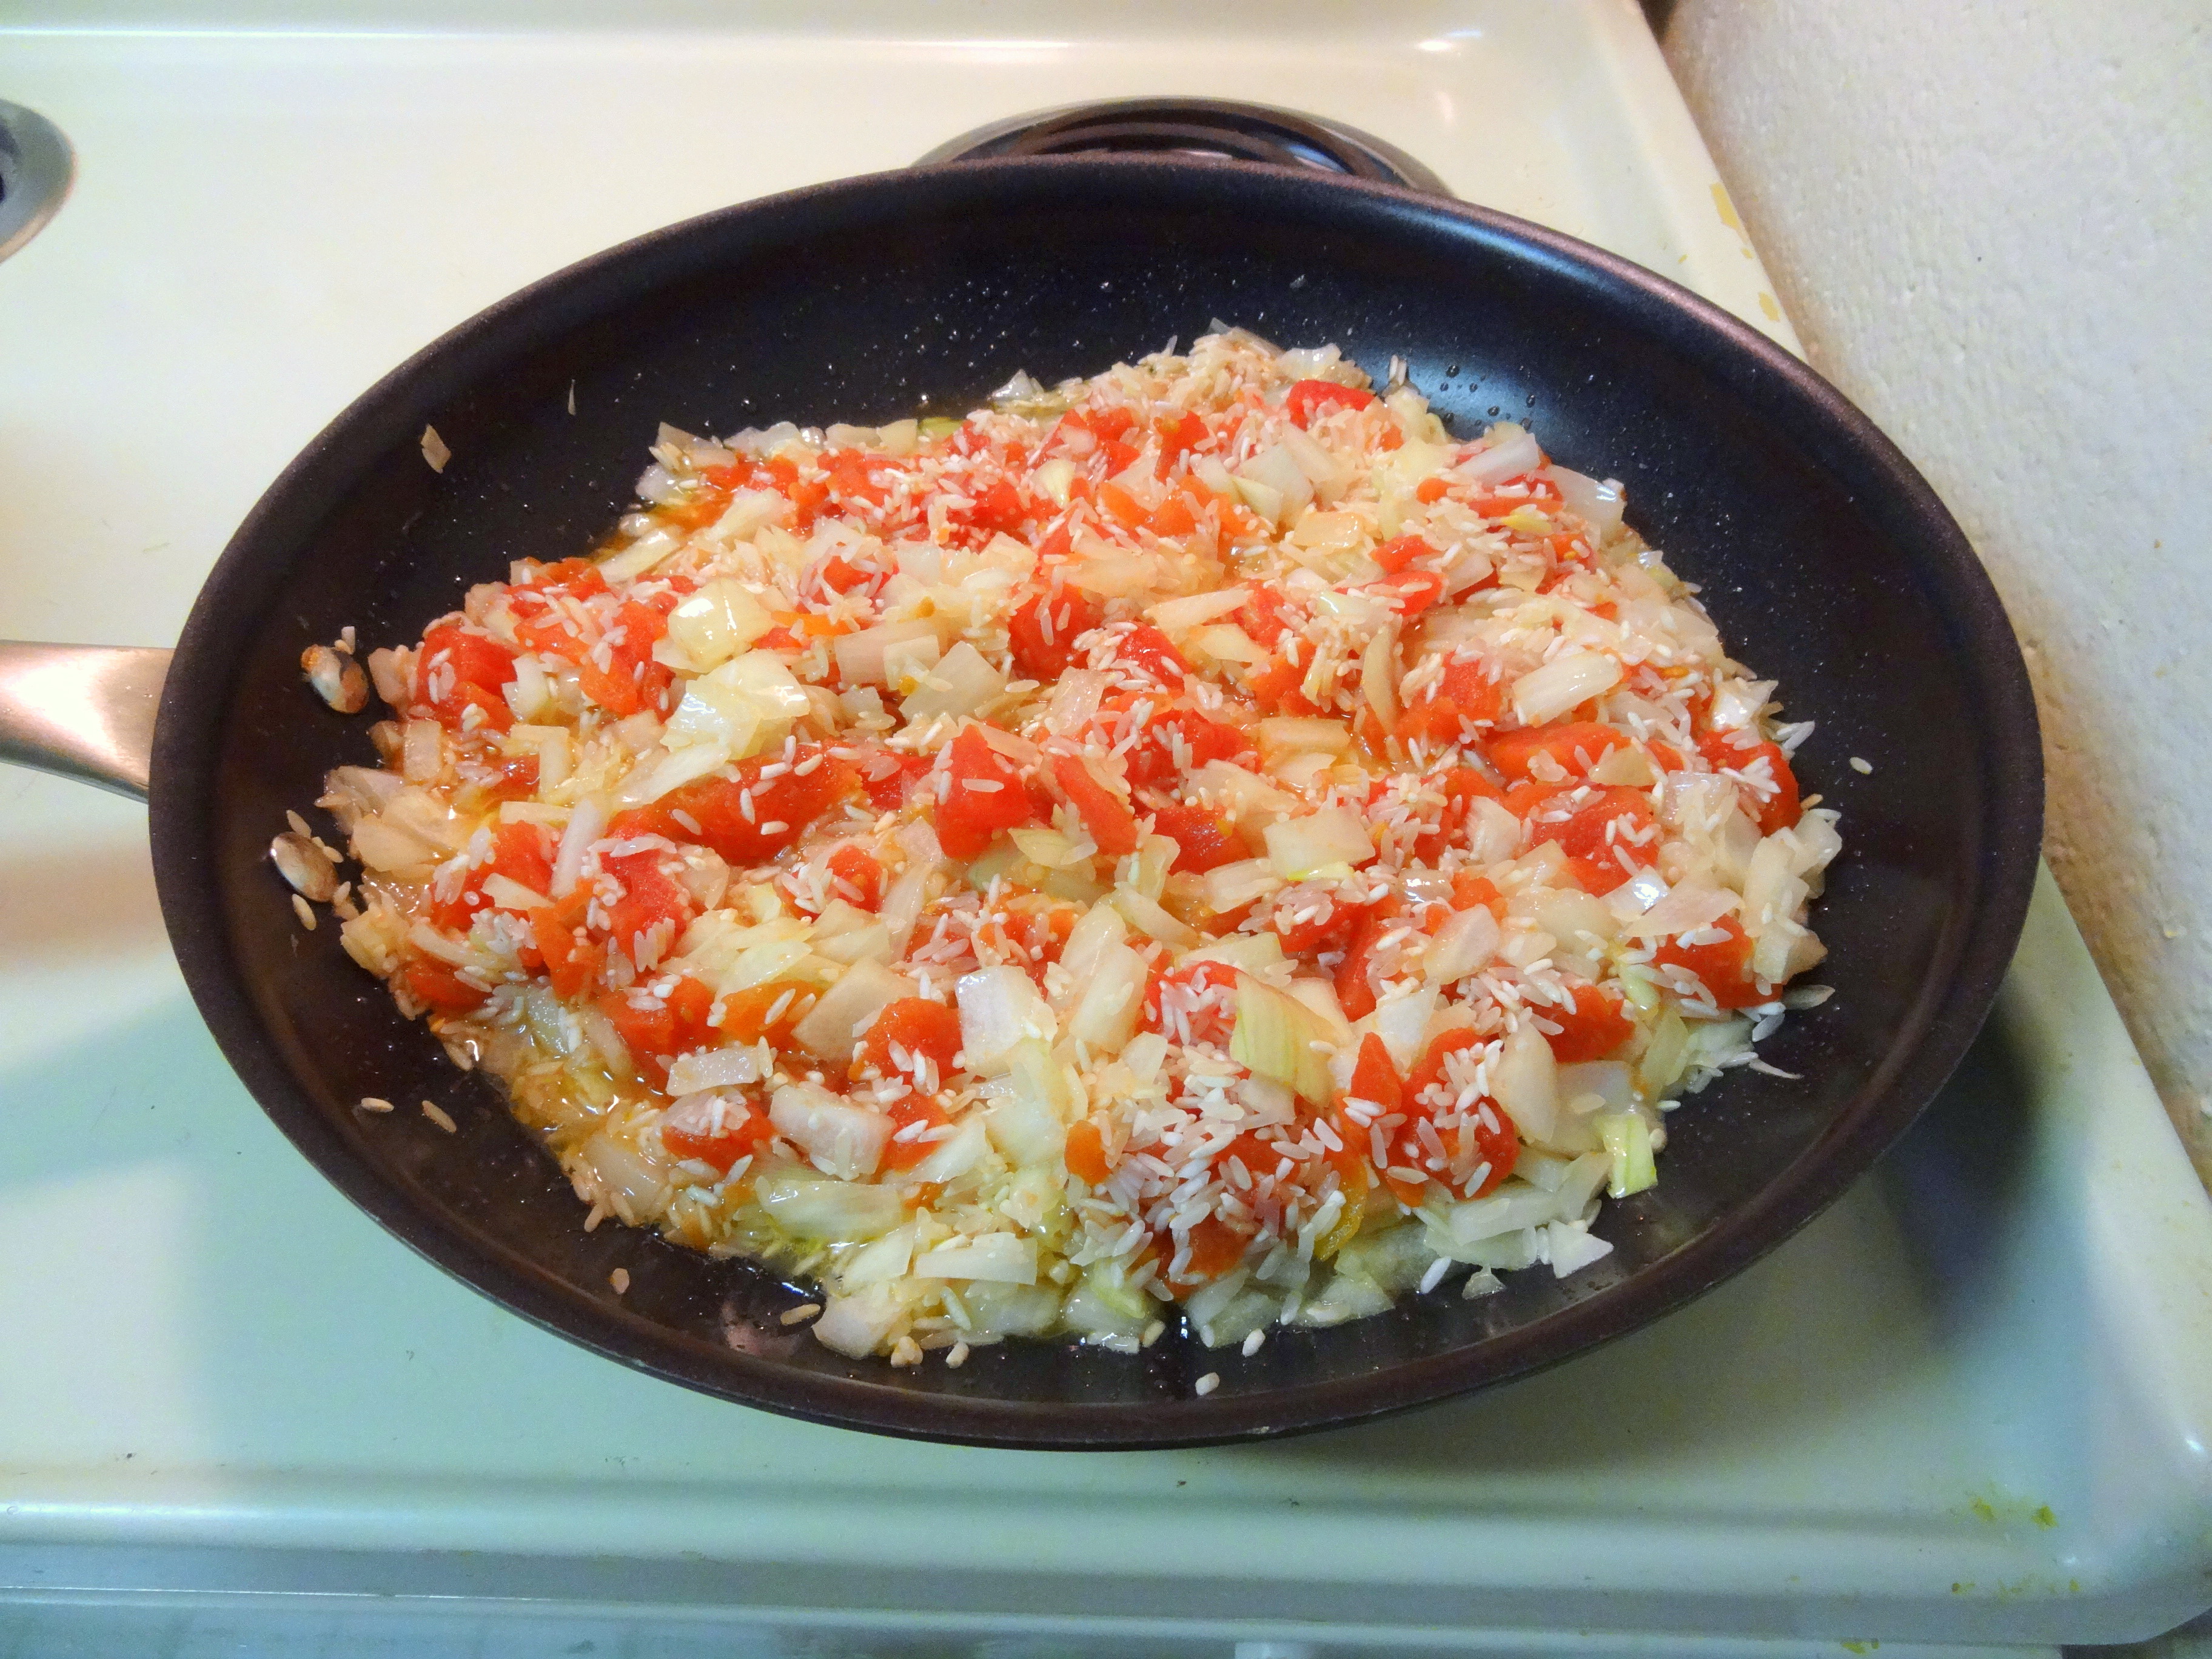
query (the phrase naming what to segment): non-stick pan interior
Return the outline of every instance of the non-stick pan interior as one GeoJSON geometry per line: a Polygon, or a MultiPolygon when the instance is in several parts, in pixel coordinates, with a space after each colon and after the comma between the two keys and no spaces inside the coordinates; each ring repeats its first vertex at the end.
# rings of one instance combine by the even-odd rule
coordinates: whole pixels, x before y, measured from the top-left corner
{"type": "Polygon", "coordinates": [[[155,781],[155,850],[166,912],[197,997],[228,1054],[275,1119],[324,1172],[408,1243],[517,1310],[620,1359],[731,1397],[854,1425],[999,1443],[1121,1446],[1286,1431],[1416,1403],[1546,1364],[1644,1322],[1736,1269],[1808,1218],[1904,1127],[1965,1049],[2015,938],[2039,828],[2033,718],[2012,636],[1972,554],[1917,476],[1834,394],[1748,331],[1640,273],[1510,222],[1376,188],[1196,161],[1099,160],[999,162],[847,182],[691,222],[564,272],[459,329],[374,387],[291,467],[239,533],[191,617],[164,706],[155,781]],[[1782,683],[1789,717],[1820,722],[1796,763],[1803,785],[1843,809],[1847,848],[1816,917],[1836,996],[1767,1043],[1765,1059],[1797,1079],[1738,1071],[1674,1115],[1658,1188],[1607,1208],[1596,1227],[1615,1252],[1566,1283],[1533,1269],[1477,1303],[1445,1292],[1331,1331],[1277,1334],[1250,1358],[1171,1334],[1140,1356],[1012,1343],[905,1373],[840,1358],[773,1319],[798,1294],[748,1265],[714,1262],[611,1224],[586,1236],[580,1206],[480,1077],[463,1075],[340,951],[333,928],[302,933],[264,849],[333,763],[373,762],[366,725],[326,711],[300,679],[299,651],[352,624],[367,647],[407,641],[516,557],[580,554],[623,512],[659,422],[702,432],[961,412],[1014,374],[1082,374],[1204,331],[1218,318],[1288,344],[1334,341],[1380,380],[1395,354],[1456,433],[1520,419],[1565,464],[1627,482],[1631,521],[1699,584],[1735,656],[1782,683]],[[412,1109],[428,1096],[459,1121],[450,1137],[412,1109]],[[453,451],[441,474],[421,453],[427,423],[453,451]],[[390,1118],[358,1110],[367,1094],[401,1103],[390,1118]]]}

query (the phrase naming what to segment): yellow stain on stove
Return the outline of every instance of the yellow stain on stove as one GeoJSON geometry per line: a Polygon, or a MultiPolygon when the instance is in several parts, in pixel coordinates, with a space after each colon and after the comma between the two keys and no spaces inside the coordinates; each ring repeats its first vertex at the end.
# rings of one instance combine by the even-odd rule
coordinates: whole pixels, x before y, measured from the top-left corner
{"type": "Polygon", "coordinates": [[[1762,312],[1771,321],[1779,322],[1782,314],[1777,301],[1770,293],[1761,290],[1757,296],[1762,312]]]}
{"type": "Polygon", "coordinates": [[[1741,236],[1747,235],[1734,206],[1724,184],[1716,180],[1711,188],[1719,217],[1726,226],[1741,236]]]}

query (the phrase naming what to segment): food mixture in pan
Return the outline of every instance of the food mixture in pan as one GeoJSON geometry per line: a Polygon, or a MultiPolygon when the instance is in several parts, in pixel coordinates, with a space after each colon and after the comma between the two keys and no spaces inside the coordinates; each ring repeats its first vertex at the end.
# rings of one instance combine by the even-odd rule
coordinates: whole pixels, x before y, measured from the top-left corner
{"type": "MultiPolygon", "coordinates": [[[[1839,845],[1833,815],[1801,800],[1771,683],[1731,659],[1692,590],[1622,520],[1622,489],[1559,466],[1516,424],[1455,440],[1408,385],[1376,388],[1334,348],[1287,351],[1231,330],[1080,381],[1012,384],[965,419],[748,431],[716,441],[663,428],[635,510],[593,559],[522,560],[410,646],[369,652],[383,766],[337,769],[324,795],[362,870],[346,885],[297,826],[276,851],[304,896],[334,901],[346,950],[465,1064],[492,1073],[590,1209],[711,1254],[757,1258],[820,1288],[814,1335],[842,1353],[959,1364],[977,1343],[1067,1334],[1135,1349],[1182,1311],[1203,1342],[1257,1347],[1270,1328],[1357,1319],[1411,1295],[1494,1291],[1502,1271],[1583,1272],[1610,1250],[1589,1228],[1601,1201],[1652,1186],[1669,1111],[1822,989],[1784,987],[1823,956],[1806,913],[1839,845]]],[[[308,665],[337,702],[351,643],[308,665]]]]}

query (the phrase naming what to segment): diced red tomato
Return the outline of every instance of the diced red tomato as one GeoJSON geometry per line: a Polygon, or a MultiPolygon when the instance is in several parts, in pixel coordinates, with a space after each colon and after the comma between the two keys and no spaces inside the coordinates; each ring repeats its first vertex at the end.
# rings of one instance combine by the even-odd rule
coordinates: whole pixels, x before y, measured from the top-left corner
{"type": "Polygon", "coordinates": [[[1177,493],[1169,496],[1151,513],[1146,526],[1155,534],[1165,538],[1188,535],[1196,528],[1197,518],[1188,497],[1177,493]]]}
{"type": "Polygon", "coordinates": [[[1147,523],[1151,510],[1117,483],[1109,481],[1097,485],[1096,501],[1113,518],[1125,527],[1133,528],[1147,523]]]}
{"type": "Polygon", "coordinates": [[[1254,745],[1239,729],[1190,709],[1171,709],[1157,716],[1124,756],[1128,776],[1133,786],[1157,788],[1170,788],[1182,777],[1214,759],[1234,760],[1249,752],[1254,745]]]}
{"type": "MultiPolygon", "coordinates": [[[[1561,822],[1552,823],[1540,817],[1531,817],[1529,833],[1532,842],[1556,842],[1571,860],[1587,861],[1607,873],[1607,884],[1592,891],[1609,891],[1630,878],[1633,869],[1649,868],[1656,863],[1659,840],[1649,799],[1642,791],[1618,787],[1601,789],[1561,822]]],[[[1515,797],[1530,786],[1516,786],[1515,797]]]]}
{"type": "MultiPolygon", "coordinates": [[[[1405,1109],[1410,1114],[1430,1117],[1454,1103],[1443,1097],[1449,1088],[1447,1062],[1451,1054],[1482,1048],[1484,1040],[1470,1029],[1448,1031],[1436,1038],[1407,1074],[1405,1088],[1405,1109]]],[[[1518,1157],[1518,1137],[1509,1118],[1494,1102],[1483,1101],[1487,1114],[1478,1111],[1471,1126],[1479,1162],[1489,1164],[1489,1171],[1471,1197],[1494,1190],[1510,1175],[1518,1157]]],[[[1430,1155],[1411,1119],[1393,1142],[1393,1167],[1423,1170],[1430,1155]]],[[[1418,1186],[1385,1172],[1384,1178],[1394,1192],[1408,1203],[1417,1202],[1426,1181],[1418,1186]]]]}
{"type": "Polygon", "coordinates": [[[1487,751],[1493,766],[1509,780],[1528,780],[1531,775],[1529,767],[1539,752],[1549,756],[1570,777],[1582,778],[1611,750],[1626,746],[1630,740],[1615,727],[1595,722],[1562,722],[1500,733],[1492,739],[1487,751]]]}
{"type": "Polygon", "coordinates": [[[1180,849],[1171,868],[1178,872],[1200,873],[1246,857],[1248,851],[1231,822],[1220,814],[1202,807],[1176,804],[1158,807],[1154,815],[1154,832],[1175,841],[1180,849]]]}
{"type": "Polygon", "coordinates": [[[860,772],[861,787],[878,811],[894,811],[904,805],[912,787],[930,771],[931,757],[906,751],[884,749],[873,751],[862,764],[860,772]]]}
{"type": "Polygon", "coordinates": [[[1410,618],[1433,606],[1442,597],[1445,585],[1442,575],[1427,570],[1406,569],[1367,586],[1366,591],[1383,599],[1397,616],[1410,618]]]}
{"type": "Polygon", "coordinates": [[[1449,1054],[1482,1047],[1482,1039],[1470,1029],[1447,1031],[1436,1038],[1408,1072],[1406,1083],[1406,1099],[1418,1103],[1428,1089],[1446,1080],[1446,1061],[1449,1054]]]}
{"type": "Polygon", "coordinates": [[[1753,790],[1745,790],[1745,807],[1763,836],[1795,825],[1802,816],[1800,788],[1786,754],[1772,742],[1753,742],[1739,744],[1736,739],[1741,734],[1714,732],[1700,738],[1698,747],[1709,763],[1718,769],[1751,772],[1763,758],[1777,788],[1760,800],[1753,790]]]}
{"type": "Polygon", "coordinates": [[[850,902],[865,909],[874,910],[880,902],[883,890],[883,867],[879,861],[862,848],[849,844],[835,849],[827,863],[832,878],[851,890],[850,902]]]}
{"type": "Polygon", "coordinates": [[[723,1125],[717,1133],[701,1133],[661,1126],[660,1133],[664,1146],[673,1158],[696,1159],[710,1165],[724,1176],[742,1158],[756,1155],[775,1139],[775,1130],[768,1116],[750,1103],[726,1104],[723,1125]]]}
{"type": "Polygon", "coordinates": [[[1052,758],[1053,776],[1103,854],[1117,857],[1136,851],[1140,839],[1137,820],[1127,801],[1097,781],[1080,757],[1063,755],[1052,758]]]}
{"type": "Polygon", "coordinates": [[[1069,588],[1053,594],[1039,593],[1017,610],[1009,622],[1010,643],[1016,667],[1023,677],[1045,684],[1057,680],[1074,664],[1076,639],[1102,625],[1104,613],[1095,599],[1069,588]]]}
{"type": "Polygon", "coordinates": [[[828,475],[829,491],[847,501],[880,506],[888,492],[875,475],[884,460],[852,449],[828,453],[821,458],[828,475]]]}
{"type": "Polygon", "coordinates": [[[1085,410],[1069,418],[1080,420],[1094,435],[1103,440],[1116,439],[1133,428],[1136,422],[1135,412],[1125,407],[1116,406],[1085,410]]]}
{"type": "Polygon", "coordinates": [[[824,559],[817,573],[823,586],[835,592],[846,593],[868,586],[876,578],[877,574],[851,563],[833,552],[824,559]]]}
{"type": "Polygon", "coordinates": [[[1679,938],[1667,939],[1654,953],[1654,961],[1681,967],[1699,976],[1720,1007],[1733,1009],[1746,1007],[1767,1000],[1769,994],[1761,990],[1751,969],[1752,943],[1738,921],[1732,916],[1722,918],[1711,926],[1725,933],[1725,939],[1710,943],[1686,945],[1679,938]]]}
{"type": "Polygon", "coordinates": [[[617,611],[616,628],[621,636],[616,643],[582,651],[576,660],[579,680],[586,696],[617,717],[626,717],[648,708],[658,708],[672,680],[672,670],[652,656],[653,647],[666,632],[666,617],[661,611],[635,601],[625,601],[617,611]],[[609,664],[602,668],[598,659],[602,647],[607,651],[609,664]]]}
{"type": "MultiPolygon", "coordinates": [[[[1188,1256],[1181,1272],[1164,1275],[1170,1287],[1181,1290],[1193,1289],[1219,1278],[1241,1262],[1249,1236],[1237,1231],[1217,1216],[1208,1215],[1191,1228],[1188,1235],[1188,1256]]],[[[1172,1243],[1164,1240],[1164,1250],[1172,1243]]]]}
{"type": "Polygon", "coordinates": [[[1364,915],[1364,907],[1339,901],[1330,903],[1321,915],[1306,914],[1322,906],[1304,897],[1274,904],[1268,923],[1277,935],[1286,955],[1298,957],[1344,948],[1358,930],[1364,915]]]}
{"type": "Polygon", "coordinates": [[[462,1015],[480,1007],[488,999],[488,994],[460,979],[455,970],[446,963],[425,958],[417,958],[409,961],[402,970],[402,981],[407,991],[419,1002],[435,1012],[462,1015]]]}
{"type": "Polygon", "coordinates": [[[947,1005],[916,997],[894,1000],[877,1017],[860,1042],[860,1060],[886,1077],[907,1074],[891,1051],[895,1045],[910,1055],[926,1056],[934,1064],[940,1080],[952,1075],[961,1048],[961,1027],[957,1012],[947,1005]]]}
{"type": "Polygon", "coordinates": [[[1395,927],[1402,924],[1406,906],[1402,899],[1392,894],[1370,908],[1354,933],[1334,976],[1334,986],[1341,1008],[1348,1018],[1359,1019],[1374,1012],[1377,998],[1369,974],[1383,937],[1395,927]]]}
{"type": "Polygon", "coordinates": [[[1395,734],[1404,741],[1421,741],[1437,745],[1460,743],[1468,728],[1494,723],[1503,714],[1505,690],[1501,682],[1489,677],[1478,659],[1460,656],[1448,661],[1442,674],[1424,696],[1410,703],[1401,714],[1395,734]]]}
{"type": "Polygon", "coordinates": [[[1016,533],[1027,526],[1031,510],[1019,490],[1012,482],[1003,479],[987,487],[975,497],[975,505],[966,514],[969,523],[986,533],[1016,533]]]}
{"type": "Polygon", "coordinates": [[[1387,574],[1395,574],[1404,570],[1415,561],[1437,550],[1421,536],[1409,535],[1398,538],[1376,548],[1372,556],[1387,574]]]}
{"type": "Polygon", "coordinates": [[[512,714],[501,690],[515,678],[515,653],[488,636],[466,631],[459,623],[447,621],[427,631],[416,660],[413,692],[416,706],[451,731],[462,731],[465,710],[472,705],[482,710],[483,725],[503,732],[512,725],[512,714]]]}
{"type": "Polygon", "coordinates": [[[1435,780],[1444,797],[1435,829],[1425,831],[1415,840],[1415,856],[1424,860],[1434,860],[1459,836],[1473,811],[1473,802],[1478,799],[1499,799],[1502,792],[1485,775],[1472,766],[1457,766],[1447,769],[1435,780]]]}
{"type": "Polygon", "coordinates": [[[1115,656],[1121,662],[1139,666],[1164,684],[1176,684],[1188,678],[1191,671],[1188,663],[1163,632],[1148,623],[1138,623],[1118,641],[1115,656]]]}
{"type": "Polygon", "coordinates": [[[1065,1143],[1064,1161],[1069,1172],[1093,1187],[1104,1183],[1110,1175],[1101,1132],[1095,1120],[1085,1117],[1069,1128],[1065,1143]]]}
{"type": "Polygon", "coordinates": [[[896,1171],[914,1168],[936,1149],[937,1142],[925,1138],[928,1131],[948,1124],[951,1121],[945,1111],[928,1095],[911,1091],[889,1109],[893,1126],[891,1137],[885,1146],[881,1162],[883,1168],[896,1171]],[[910,1128],[914,1133],[902,1139],[910,1128]]]}
{"type": "Polygon", "coordinates": [[[795,981],[777,981],[739,990],[721,1000],[721,1012],[717,1028],[726,1038],[748,1043],[766,1041],[778,1048],[790,1047],[793,1028],[811,1007],[815,996],[811,988],[795,981]]]}
{"type": "Polygon", "coordinates": [[[940,844],[948,856],[964,860],[981,855],[999,831],[1034,822],[1037,815],[1018,767],[988,742],[980,726],[970,723],[956,736],[942,764],[948,786],[936,805],[936,830],[940,844]]]}
{"type": "Polygon", "coordinates": [[[1286,614],[1288,605],[1284,595],[1275,589],[1255,586],[1237,614],[1246,632],[1259,644],[1272,649],[1294,624],[1286,614]]]}
{"type": "Polygon", "coordinates": [[[701,469],[701,476],[709,485],[726,492],[732,492],[750,483],[759,471],[752,461],[742,456],[729,463],[710,465],[701,469]]]}
{"type": "Polygon", "coordinates": [[[708,1046],[717,1040],[716,1030],[708,1023],[714,995],[709,987],[695,978],[680,977],[664,999],[655,995],[644,985],[602,994],[597,1003],[618,1031],[633,1058],[657,1085],[665,1081],[667,1060],[676,1055],[708,1046]]]}
{"type": "Polygon", "coordinates": [[[437,926],[458,932],[466,931],[481,911],[499,908],[483,896],[483,884],[492,874],[500,874],[542,896],[550,890],[551,860],[544,829],[532,823],[500,823],[494,832],[492,858],[469,875],[453,900],[447,903],[433,900],[428,908],[430,918],[437,926]]]}
{"type": "Polygon", "coordinates": [[[517,592],[536,591],[544,592],[561,592],[583,599],[608,592],[607,583],[595,564],[583,558],[568,558],[540,568],[526,582],[518,585],[517,592]]]}
{"type": "Polygon", "coordinates": [[[532,754],[491,754],[463,766],[463,785],[456,795],[456,803],[465,810],[483,810],[493,804],[507,800],[529,799],[538,793],[540,769],[538,756],[532,754]]]}
{"type": "Polygon", "coordinates": [[[1501,890],[1486,877],[1462,870],[1452,878],[1452,909],[1463,910],[1480,906],[1491,908],[1502,920],[1504,900],[1501,890]]]}
{"type": "Polygon", "coordinates": [[[1154,428],[1162,447],[1157,466],[1157,476],[1164,480],[1179,461],[1204,444],[1210,434],[1201,416],[1188,412],[1157,422],[1154,428]]]}
{"type": "Polygon", "coordinates": [[[1433,476],[1422,481],[1415,489],[1416,500],[1424,504],[1432,504],[1447,495],[1451,488],[1451,481],[1442,476],[1433,476]]]}
{"type": "Polygon", "coordinates": [[[1572,986],[1571,1007],[1563,1009],[1546,1005],[1537,1010],[1544,1019],[1562,1026],[1559,1034],[1546,1034],[1556,1061],[1563,1065],[1603,1060],[1616,1051],[1634,1032],[1633,1024],[1624,1015],[1619,1000],[1595,985],[1583,983],[1572,986]]]}
{"type": "Polygon", "coordinates": [[[649,847],[630,853],[601,857],[599,895],[609,919],[607,932],[611,946],[637,961],[642,942],[659,929],[666,929],[661,941],[663,954],[672,950],[698,908],[691,894],[671,872],[672,854],[649,847]]]}
{"type": "Polygon", "coordinates": [[[1377,403],[1373,392],[1320,380],[1304,380],[1295,383],[1285,398],[1283,408],[1287,417],[1301,428],[1309,427],[1316,416],[1331,408],[1364,409],[1377,403]]]}
{"type": "Polygon", "coordinates": [[[580,885],[553,905],[532,910],[532,935],[556,994],[572,1000],[597,979],[605,963],[605,946],[582,932],[591,897],[590,889],[580,885]]]}
{"type": "Polygon", "coordinates": [[[1249,696],[1263,711],[1295,715],[1311,715],[1319,712],[1311,700],[1305,696],[1301,689],[1306,671],[1294,662],[1278,660],[1249,674],[1245,687],[1249,696]]]}
{"type": "Polygon", "coordinates": [[[1402,1109],[1405,1086],[1382,1038],[1371,1032],[1364,1036],[1346,1093],[1347,1097],[1382,1107],[1385,1114],[1402,1109]]]}
{"type": "Polygon", "coordinates": [[[856,793],[860,781],[853,763],[829,755],[821,745],[800,744],[794,748],[791,767],[768,779],[762,775],[766,766],[784,764],[781,754],[738,763],[735,779],[710,776],[681,786],[653,804],[617,815],[609,828],[611,836],[643,833],[710,848],[733,866],[763,863],[800,840],[813,823],[856,793]],[[750,792],[751,811],[747,814],[745,798],[750,792]]]}
{"type": "Polygon", "coordinates": [[[1191,1040],[1226,1049],[1234,1029],[1236,970],[1219,962],[1202,961],[1154,975],[1149,980],[1144,1003],[1144,1020],[1148,1030],[1163,1032],[1169,1030],[1163,1006],[1168,998],[1174,997],[1173,1006],[1187,1016],[1191,1040]]]}

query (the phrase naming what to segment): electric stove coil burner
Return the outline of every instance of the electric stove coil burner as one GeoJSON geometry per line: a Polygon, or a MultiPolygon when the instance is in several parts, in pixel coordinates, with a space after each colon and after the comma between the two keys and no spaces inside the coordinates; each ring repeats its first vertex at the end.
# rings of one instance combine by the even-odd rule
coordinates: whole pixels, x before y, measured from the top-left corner
{"type": "Polygon", "coordinates": [[[0,100],[0,259],[4,259],[28,241],[60,206],[73,174],[73,154],[65,138],[52,124],[32,110],[0,100]]]}
{"type": "Polygon", "coordinates": [[[956,137],[921,157],[919,165],[1015,156],[1140,152],[1166,152],[1292,168],[1307,168],[1396,185],[1447,198],[1452,192],[1434,172],[1393,145],[1349,126],[1270,106],[1203,99],[1163,98],[1125,100],[1073,106],[1012,118],[956,137]]]}

